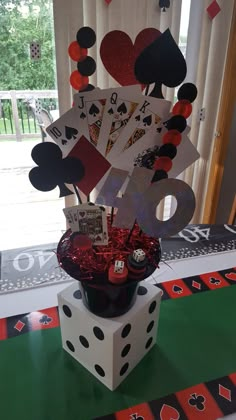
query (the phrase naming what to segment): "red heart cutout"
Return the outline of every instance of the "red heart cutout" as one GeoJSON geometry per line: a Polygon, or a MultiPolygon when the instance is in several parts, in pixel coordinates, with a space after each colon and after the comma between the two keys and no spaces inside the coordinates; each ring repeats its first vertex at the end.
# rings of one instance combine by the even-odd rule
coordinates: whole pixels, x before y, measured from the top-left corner
{"type": "Polygon", "coordinates": [[[81,212],[79,213],[81,217],[84,217],[85,216],[85,212],[81,212]]]}
{"type": "Polygon", "coordinates": [[[236,281],[236,273],[232,272],[231,273],[225,274],[225,276],[226,278],[231,280],[236,281]]]}
{"type": "Polygon", "coordinates": [[[160,419],[163,420],[178,420],[180,417],[180,415],[178,411],[174,408],[168,405],[164,404],[161,409],[160,414],[160,419]]]}
{"type": "Polygon", "coordinates": [[[112,31],[105,35],[100,46],[100,55],[104,66],[108,72],[121,86],[125,86],[137,84],[141,84],[137,80],[134,73],[134,67],[136,59],[143,50],[162,34],[160,31],[154,28],[146,28],[137,35],[134,45],[130,37],[125,32],[117,30],[112,31]]]}

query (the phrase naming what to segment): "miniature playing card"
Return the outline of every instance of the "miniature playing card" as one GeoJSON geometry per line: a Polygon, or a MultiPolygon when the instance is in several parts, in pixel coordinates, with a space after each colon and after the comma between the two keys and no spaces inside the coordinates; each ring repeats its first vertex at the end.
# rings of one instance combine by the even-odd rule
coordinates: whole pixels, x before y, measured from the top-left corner
{"type": "Polygon", "coordinates": [[[41,56],[41,48],[39,43],[37,42],[31,42],[30,45],[30,56],[31,60],[35,61],[40,60],[41,56]]]}

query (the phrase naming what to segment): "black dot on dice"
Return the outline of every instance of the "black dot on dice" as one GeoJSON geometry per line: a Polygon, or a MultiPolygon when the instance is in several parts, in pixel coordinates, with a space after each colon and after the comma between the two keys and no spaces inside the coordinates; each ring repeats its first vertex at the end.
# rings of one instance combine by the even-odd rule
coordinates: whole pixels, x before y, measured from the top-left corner
{"type": "Polygon", "coordinates": [[[75,349],[72,343],[68,340],[67,339],[66,344],[70,351],[74,352],[75,350],[75,349]]]}
{"type": "Polygon", "coordinates": [[[93,330],[95,337],[99,340],[104,340],[104,334],[102,330],[98,327],[94,327],[93,330]]]}
{"type": "Polygon", "coordinates": [[[105,373],[101,366],[97,364],[94,366],[96,371],[101,377],[105,377],[105,373]]]}
{"type": "Polygon", "coordinates": [[[70,309],[67,305],[63,305],[63,309],[64,313],[67,317],[71,317],[72,315],[72,313],[70,309]]]}
{"type": "Polygon", "coordinates": [[[154,321],[151,321],[148,326],[147,329],[147,333],[148,333],[152,330],[154,325],[154,321]]]}
{"type": "Polygon", "coordinates": [[[120,372],[120,376],[123,376],[127,371],[129,367],[129,363],[125,363],[121,369],[120,372]]]}
{"type": "Polygon", "coordinates": [[[147,342],[145,348],[147,349],[151,346],[153,339],[154,338],[150,337],[147,342]]]}
{"type": "Polygon", "coordinates": [[[129,334],[131,330],[131,324],[127,324],[123,329],[121,334],[122,338],[126,338],[129,334]]]}
{"type": "Polygon", "coordinates": [[[80,343],[81,343],[83,347],[88,348],[89,348],[89,342],[88,341],[84,336],[80,335],[79,337],[80,343]]]}
{"type": "Polygon", "coordinates": [[[121,356],[124,357],[129,353],[131,346],[130,344],[127,344],[123,349],[121,353],[121,356]]]}
{"type": "Polygon", "coordinates": [[[96,40],[96,35],[93,29],[89,27],[82,27],[77,33],[76,37],[77,39],[78,44],[83,48],[89,48],[93,46],[95,44],[96,40]]]}
{"type": "Polygon", "coordinates": [[[156,301],[154,301],[150,304],[149,308],[149,312],[150,314],[154,312],[155,309],[157,304],[156,301]]]}
{"type": "Polygon", "coordinates": [[[96,68],[96,63],[92,57],[87,56],[87,57],[83,59],[77,63],[77,68],[81,75],[86,76],[90,76],[95,72],[96,68]]]}
{"type": "Polygon", "coordinates": [[[139,295],[146,295],[148,291],[147,292],[147,288],[143,286],[139,286],[137,293],[139,295]]]}
{"type": "Polygon", "coordinates": [[[80,290],[76,290],[73,295],[74,298],[77,299],[81,299],[82,297],[81,291],[80,290]]]}

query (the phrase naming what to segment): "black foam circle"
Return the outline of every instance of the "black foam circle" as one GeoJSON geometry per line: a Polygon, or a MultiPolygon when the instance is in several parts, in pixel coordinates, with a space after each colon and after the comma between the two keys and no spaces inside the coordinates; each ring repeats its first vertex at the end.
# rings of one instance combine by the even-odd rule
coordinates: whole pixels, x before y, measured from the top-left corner
{"type": "Polygon", "coordinates": [[[197,92],[197,87],[192,83],[184,83],[179,89],[177,94],[178,100],[186,99],[187,100],[190,102],[192,102],[196,99],[198,91],[197,92]]]}
{"type": "Polygon", "coordinates": [[[70,351],[74,352],[75,350],[75,349],[72,343],[68,340],[67,339],[66,344],[70,351]]]}
{"type": "Polygon", "coordinates": [[[187,125],[186,119],[181,115],[176,115],[174,116],[164,123],[163,123],[166,127],[168,131],[171,130],[175,129],[180,132],[183,132],[185,129],[187,125]]]}
{"type": "Polygon", "coordinates": [[[96,371],[101,377],[105,377],[105,373],[103,369],[100,365],[96,364],[95,363],[95,367],[94,365],[96,371]]]}
{"type": "Polygon", "coordinates": [[[80,28],[76,36],[77,41],[81,48],[89,48],[93,46],[95,44],[96,40],[96,35],[93,29],[87,26],[80,28]]]}
{"type": "Polygon", "coordinates": [[[88,348],[89,348],[89,342],[88,341],[84,336],[80,335],[79,337],[80,343],[81,343],[83,347],[88,348]]]}
{"type": "Polygon", "coordinates": [[[171,158],[169,159],[174,159],[177,153],[177,149],[176,146],[171,143],[167,143],[163,145],[162,145],[157,153],[159,157],[164,156],[171,158]]]}
{"type": "Polygon", "coordinates": [[[148,291],[147,292],[147,288],[143,286],[139,286],[137,292],[138,295],[146,295],[148,291]]]}
{"type": "Polygon", "coordinates": [[[65,315],[70,318],[72,315],[71,309],[66,305],[62,305],[64,306],[62,308],[65,315]]]}
{"type": "Polygon", "coordinates": [[[158,302],[154,301],[150,304],[149,308],[149,312],[150,314],[153,313],[156,307],[157,303],[158,302]]]}
{"type": "Polygon", "coordinates": [[[129,363],[125,363],[121,369],[120,372],[120,376],[123,376],[127,371],[129,367],[129,363]]]}
{"type": "Polygon", "coordinates": [[[126,324],[126,325],[123,329],[121,334],[122,338],[126,338],[129,334],[131,330],[131,324],[126,324]]]}
{"type": "Polygon", "coordinates": [[[94,59],[92,57],[88,56],[86,57],[77,63],[77,68],[81,75],[84,76],[91,76],[96,70],[96,63],[94,59]]]}
{"type": "Polygon", "coordinates": [[[121,353],[121,357],[124,357],[122,358],[126,357],[129,352],[131,348],[131,345],[129,344],[127,344],[123,349],[121,353]]]}
{"type": "Polygon", "coordinates": [[[95,86],[91,84],[89,84],[84,88],[79,91],[80,92],[84,92],[91,91],[95,89],[95,86]]]}
{"type": "Polygon", "coordinates": [[[98,327],[95,326],[93,329],[94,334],[97,339],[102,341],[103,339],[104,341],[104,334],[102,330],[98,327]]]}
{"type": "Polygon", "coordinates": [[[147,349],[151,346],[153,339],[151,336],[147,341],[147,342],[145,346],[146,350],[147,349]]]}
{"type": "Polygon", "coordinates": [[[159,170],[155,171],[155,172],[151,182],[154,183],[152,182],[156,182],[162,179],[164,179],[168,178],[168,174],[163,170],[159,170]]]}

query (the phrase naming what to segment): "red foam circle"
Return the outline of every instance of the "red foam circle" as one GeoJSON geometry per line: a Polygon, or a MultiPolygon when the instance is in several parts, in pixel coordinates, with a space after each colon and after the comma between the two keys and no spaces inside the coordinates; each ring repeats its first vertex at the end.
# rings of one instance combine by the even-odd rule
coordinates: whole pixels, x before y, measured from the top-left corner
{"type": "Polygon", "coordinates": [[[191,114],[192,112],[192,107],[191,103],[187,100],[185,99],[181,99],[183,100],[179,100],[174,106],[172,110],[172,114],[175,115],[181,115],[185,118],[187,119],[191,114]]]}
{"type": "Polygon", "coordinates": [[[72,72],[70,78],[70,83],[72,87],[76,90],[81,90],[85,88],[88,85],[89,81],[88,77],[87,76],[83,76],[76,70],[72,72]]]}
{"type": "Polygon", "coordinates": [[[154,163],[154,169],[157,170],[163,170],[167,172],[169,172],[172,167],[172,160],[168,157],[163,157],[165,156],[158,158],[154,163]]]}
{"type": "Polygon", "coordinates": [[[163,140],[163,144],[170,143],[171,143],[176,146],[178,146],[181,142],[181,138],[182,140],[181,134],[178,130],[174,129],[173,130],[169,130],[169,131],[165,133],[162,140],[163,140]]]}
{"type": "Polygon", "coordinates": [[[77,41],[72,41],[68,48],[68,53],[70,57],[72,60],[77,62],[82,59],[82,58],[87,56],[87,49],[85,48],[81,48],[78,43],[77,41]]]}

